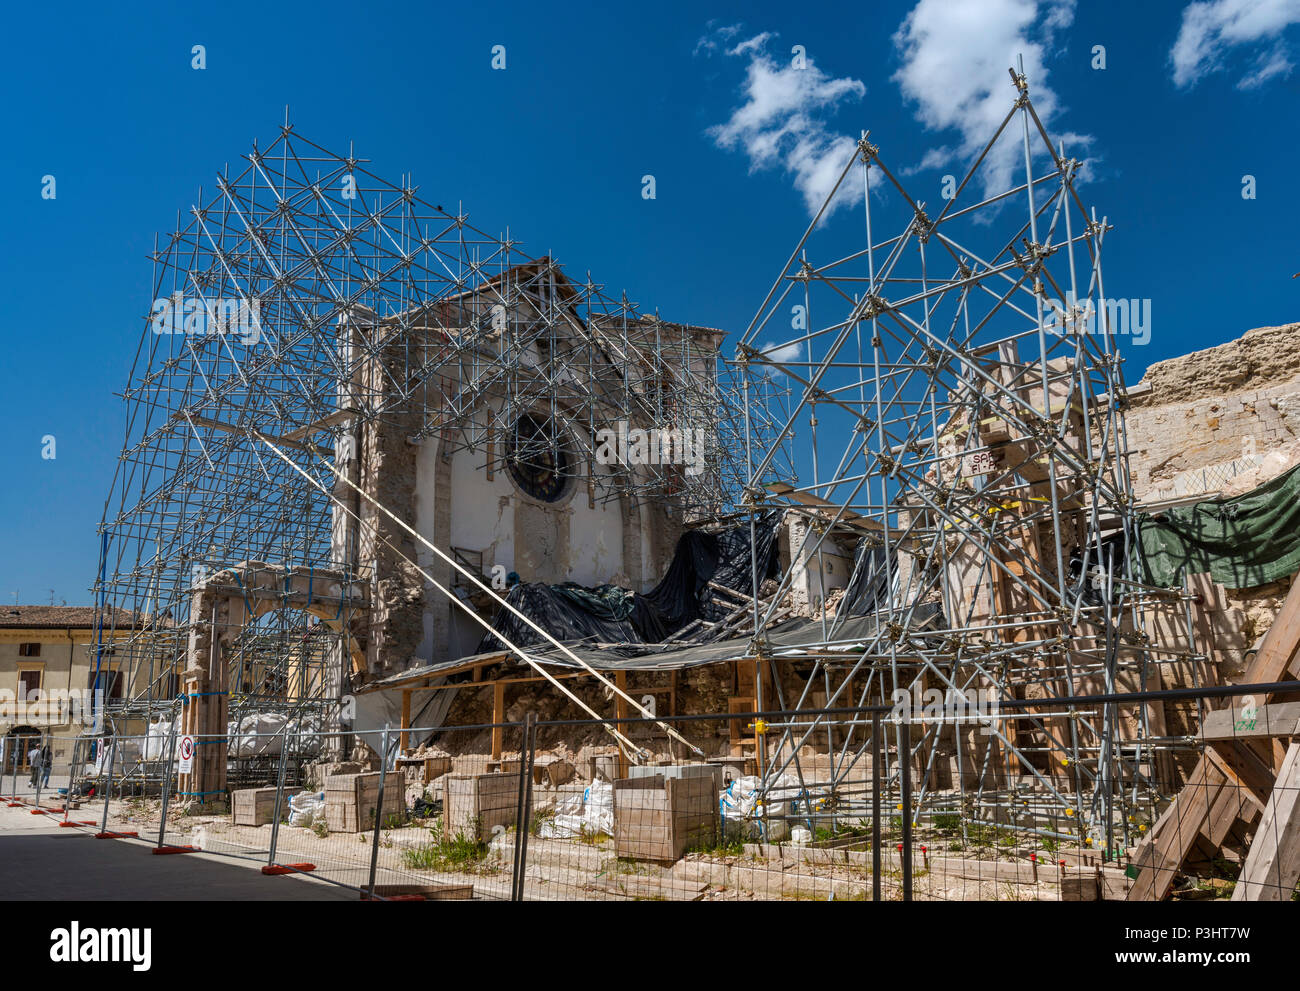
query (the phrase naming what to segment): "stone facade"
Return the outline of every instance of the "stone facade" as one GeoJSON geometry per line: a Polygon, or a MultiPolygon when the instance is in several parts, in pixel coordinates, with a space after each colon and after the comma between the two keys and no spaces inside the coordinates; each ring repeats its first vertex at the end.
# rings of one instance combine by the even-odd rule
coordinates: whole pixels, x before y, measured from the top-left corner
{"type": "MultiPolygon", "coordinates": [[[[1136,498],[1151,507],[1167,501],[1184,502],[1242,494],[1300,463],[1300,323],[1253,329],[1237,340],[1152,365],[1141,382],[1130,390],[1126,417],[1132,479],[1136,498]]],[[[1203,641],[1213,644],[1215,667],[1229,681],[1243,673],[1247,653],[1268,630],[1290,584],[1285,581],[1251,589],[1224,589],[1207,582],[1199,590],[1198,621],[1205,624],[1203,641]]],[[[1153,617],[1161,642],[1180,647],[1186,644],[1186,620],[1173,608],[1153,617]]],[[[1191,685],[1190,670],[1176,676],[1191,685]]]]}
{"type": "Polygon", "coordinates": [[[1300,462],[1300,323],[1251,330],[1238,340],[1152,365],[1140,384],[1130,391],[1127,423],[1130,462],[1136,498],[1146,502],[1192,495],[1230,495],[1245,492],[1300,462]]]}

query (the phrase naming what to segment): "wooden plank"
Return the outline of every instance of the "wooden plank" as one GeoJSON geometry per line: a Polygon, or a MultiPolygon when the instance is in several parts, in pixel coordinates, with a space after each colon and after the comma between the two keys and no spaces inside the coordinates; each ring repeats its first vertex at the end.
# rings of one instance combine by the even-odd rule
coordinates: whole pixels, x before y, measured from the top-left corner
{"type": "MultiPolygon", "coordinates": [[[[629,702],[621,695],[616,695],[616,718],[621,719],[630,718],[629,702]]],[[[628,774],[629,759],[620,745],[617,765],[619,778],[626,778],[628,774]]],[[[615,673],[615,684],[619,691],[626,693],[627,689],[627,671],[619,668],[615,673]]],[[[619,725],[620,732],[626,736],[630,725],[619,725]]]]}
{"type": "MultiPolygon", "coordinates": [[[[879,521],[846,508],[840,513],[841,507],[827,500],[807,492],[797,491],[795,487],[785,482],[772,482],[765,485],[766,490],[773,495],[788,499],[801,505],[815,510],[829,520],[838,516],[838,522],[858,530],[874,534],[884,534],[887,528],[879,521]]],[[[915,538],[905,536],[901,530],[889,529],[891,540],[902,542],[915,543],[915,538]]]]}
{"type": "Polygon", "coordinates": [[[1206,824],[1201,832],[1213,850],[1231,834],[1236,823],[1246,809],[1253,805],[1262,810],[1263,806],[1255,795],[1226,763],[1213,752],[1208,751],[1209,759],[1226,778],[1227,784],[1213,804],[1206,824]]]}
{"type": "Polygon", "coordinates": [[[1300,741],[1290,745],[1232,896],[1232,901],[1289,901],[1300,880],[1300,741]]]}
{"type": "Polygon", "coordinates": [[[1273,624],[1269,630],[1247,673],[1246,683],[1267,683],[1281,680],[1288,671],[1296,672],[1297,652],[1300,652],[1300,580],[1293,580],[1289,593],[1273,624]]]}
{"type": "Polygon", "coordinates": [[[1050,474],[1047,465],[1047,455],[1043,452],[1032,452],[1028,445],[1035,443],[1026,437],[994,443],[990,445],[992,453],[998,457],[1000,470],[1013,470],[1033,485],[1050,480],[1050,474]]]}
{"type": "MultiPolygon", "coordinates": [[[[1241,807],[1226,825],[1218,818],[1210,820],[1211,790],[1217,798],[1218,790],[1209,786],[1217,781],[1220,789],[1229,782],[1223,765],[1228,762],[1220,751],[1216,756],[1203,756],[1185,788],[1161,817],[1151,835],[1136,853],[1134,862],[1140,869],[1138,878],[1129,893],[1129,900],[1160,900],[1167,894],[1175,873],[1192,847],[1197,834],[1207,830],[1212,844],[1219,833],[1218,843],[1230,832],[1241,813],[1241,807]],[[1188,835],[1186,823],[1196,823],[1196,830],[1188,835]]],[[[1296,674],[1300,667],[1300,580],[1293,580],[1288,595],[1246,674],[1246,681],[1265,683],[1282,680],[1287,673],[1296,674]]],[[[1239,778],[1231,784],[1236,793],[1256,798],[1257,782],[1239,778]]],[[[1234,751],[1253,778],[1256,769],[1249,759],[1234,751]]]]}
{"type": "Polygon", "coordinates": [[[1300,734],[1300,702],[1266,704],[1248,709],[1238,706],[1213,711],[1208,713],[1202,725],[1201,738],[1207,741],[1291,736],[1300,734]]]}
{"type": "Polygon", "coordinates": [[[491,758],[498,761],[502,754],[504,738],[504,727],[500,724],[504,722],[505,708],[505,687],[503,683],[497,681],[493,686],[493,714],[492,721],[494,725],[491,732],[491,758]]]}
{"type": "Polygon", "coordinates": [[[1207,662],[1201,669],[1212,681],[1207,679],[1206,684],[1218,684],[1217,672],[1223,656],[1218,648],[1213,628],[1212,616],[1221,609],[1219,589],[1207,572],[1188,576],[1188,582],[1191,592],[1196,596],[1191,605],[1198,641],[1202,647],[1201,653],[1206,654],[1207,662]]]}
{"type": "MultiPolygon", "coordinates": [[[[510,652],[503,651],[494,654],[475,657],[461,664],[442,669],[433,674],[419,673],[403,678],[376,682],[357,688],[354,694],[364,694],[377,691],[384,691],[406,686],[421,687],[431,687],[426,684],[434,677],[440,678],[481,668],[486,665],[492,665],[508,659],[512,656],[510,652]]],[[[464,687],[459,685],[454,687],[464,687]]]]}
{"type": "Polygon", "coordinates": [[[411,718],[411,690],[402,690],[401,713],[401,729],[399,745],[401,752],[405,753],[409,747],[409,730],[411,718]]]}
{"type": "Polygon", "coordinates": [[[1244,787],[1261,807],[1266,805],[1274,783],[1274,774],[1271,766],[1260,759],[1259,755],[1244,744],[1229,740],[1216,740],[1210,742],[1210,749],[1207,753],[1228,767],[1239,784],[1244,787]]]}
{"type": "Polygon", "coordinates": [[[1178,870],[1209,817],[1211,807],[1228,781],[1220,769],[1205,758],[1201,758],[1183,790],[1158,819],[1147,842],[1138,850],[1133,862],[1139,869],[1139,874],[1128,894],[1128,901],[1161,900],[1168,892],[1178,870]]]}

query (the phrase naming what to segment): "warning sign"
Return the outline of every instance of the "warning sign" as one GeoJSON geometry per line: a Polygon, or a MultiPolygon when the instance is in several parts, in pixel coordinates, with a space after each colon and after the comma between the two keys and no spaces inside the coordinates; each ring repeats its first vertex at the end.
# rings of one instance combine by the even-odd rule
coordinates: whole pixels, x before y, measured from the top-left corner
{"type": "Polygon", "coordinates": [[[179,764],[179,772],[183,774],[192,773],[195,743],[195,738],[191,735],[184,735],[179,738],[178,744],[179,764]]]}

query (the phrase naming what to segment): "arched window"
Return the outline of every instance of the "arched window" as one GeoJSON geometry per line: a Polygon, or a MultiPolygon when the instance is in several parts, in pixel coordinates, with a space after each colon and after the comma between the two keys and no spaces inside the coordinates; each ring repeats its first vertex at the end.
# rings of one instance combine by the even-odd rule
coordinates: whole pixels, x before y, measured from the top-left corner
{"type": "Polygon", "coordinates": [[[510,436],[506,458],[511,476],[517,486],[528,495],[545,502],[557,502],[564,496],[570,472],[571,458],[563,428],[552,418],[525,413],[516,420],[510,436]]]}

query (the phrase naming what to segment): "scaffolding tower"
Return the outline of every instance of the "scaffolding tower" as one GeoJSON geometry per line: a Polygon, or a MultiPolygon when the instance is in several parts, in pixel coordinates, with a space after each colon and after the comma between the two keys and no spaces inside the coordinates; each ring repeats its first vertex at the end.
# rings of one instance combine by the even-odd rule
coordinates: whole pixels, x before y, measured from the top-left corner
{"type": "MultiPolygon", "coordinates": [[[[742,451],[745,432],[764,432],[760,420],[741,416],[739,383],[718,352],[722,333],[641,314],[624,293],[613,298],[589,275],[573,280],[553,258],[527,256],[508,232],[495,236],[471,224],[465,211],[431,203],[405,175],[396,185],[373,174],[354,153],[334,154],[285,125],[271,146],[253,149],[155,243],[152,301],[126,391],[126,436],[101,524],[102,558],[94,590],[101,620],[91,665],[116,717],[175,714],[194,638],[212,635],[212,617],[191,615],[198,595],[213,587],[245,589],[250,572],[262,575],[261,600],[242,612],[229,646],[228,710],[230,721],[258,711],[321,712],[339,705],[352,638],[376,575],[338,531],[336,464],[347,460],[367,424],[396,423],[412,443],[436,436],[444,455],[471,449],[486,469],[518,471],[536,479],[586,482],[594,498],[670,503],[683,522],[708,519],[734,507],[747,477],[742,451]],[[703,460],[692,473],[666,460],[635,474],[600,471],[590,448],[572,446],[572,429],[622,423],[631,429],[669,426],[685,435],[704,434],[703,460]]],[[[757,387],[773,410],[782,385],[771,376],[757,387]]]]}
{"type": "MultiPolygon", "coordinates": [[[[771,445],[751,441],[747,501],[753,517],[781,505],[807,520],[806,536],[781,580],[783,590],[836,542],[860,545],[857,568],[876,568],[881,587],[870,635],[845,636],[848,616],[821,609],[822,640],[803,651],[774,651],[759,634],[752,649],[770,676],[758,679],[760,709],[815,709],[892,703],[881,758],[898,803],[910,789],[908,820],[940,813],[996,822],[1113,851],[1151,820],[1154,801],[1174,788],[1167,757],[1190,742],[1169,737],[1155,706],[1062,705],[1056,700],[1152,687],[1161,666],[1205,659],[1158,643],[1149,628],[1150,609],[1184,609],[1187,592],[1143,585],[1137,558],[1134,502],[1128,469],[1123,368],[1103,286],[1102,247],[1109,225],[1079,198],[1080,163],[1050,138],[1034,108],[1024,73],[1011,70],[1014,93],[1004,118],[964,175],[934,204],[911,195],[866,131],[736,347],[735,363],[746,374],[778,374],[795,385],[790,410],[771,445]],[[826,219],[847,202],[859,216],[853,238],[826,219]],[[793,698],[779,674],[791,663],[812,668],[793,698]],[[790,466],[788,440],[806,424],[801,456],[790,466]],[[915,787],[900,787],[904,754],[915,787]]],[[[870,722],[823,714],[772,726],[766,739],[768,777],[797,772],[807,785],[806,748],[814,742],[831,747],[830,783],[846,795],[873,753],[870,722]]]]}

